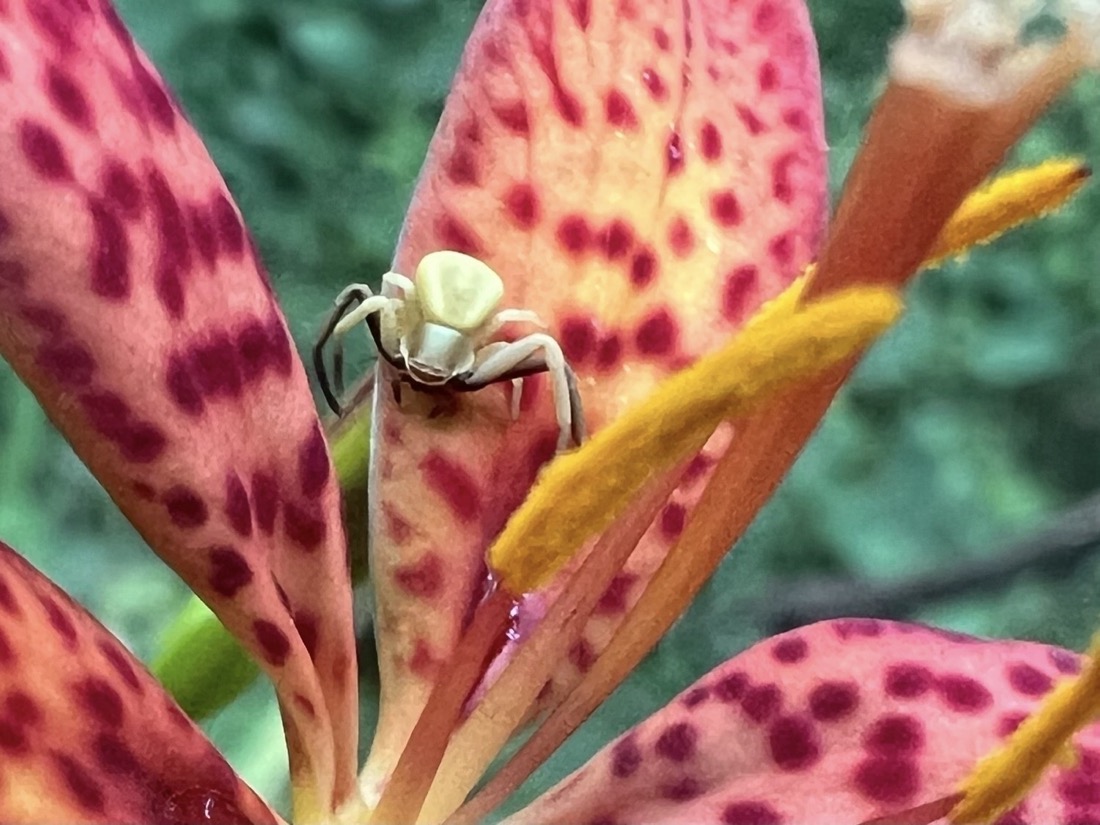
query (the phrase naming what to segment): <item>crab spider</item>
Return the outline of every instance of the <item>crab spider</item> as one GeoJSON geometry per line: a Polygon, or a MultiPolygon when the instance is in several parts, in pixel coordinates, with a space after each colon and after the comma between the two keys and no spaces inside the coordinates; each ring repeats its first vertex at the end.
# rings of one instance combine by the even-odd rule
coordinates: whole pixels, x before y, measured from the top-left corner
{"type": "Polygon", "coordinates": [[[512,381],[512,417],[518,417],[522,378],[544,371],[549,374],[553,391],[555,414],[559,428],[558,451],[565,449],[571,441],[579,445],[585,437],[585,422],[576,378],[557,341],[546,333],[533,333],[512,342],[490,341],[504,324],[517,321],[542,325],[537,315],[529,310],[509,309],[495,311],[503,294],[503,281],[490,267],[475,258],[451,250],[428,253],[418,265],[414,280],[392,271],[383,275],[383,288],[404,296],[377,295],[365,284],[352,284],[343,290],[313,352],[314,364],[325,400],[338,415],[344,411],[337,397],[343,394],[343,336],[365,322],[380,356],[399,371],[399,382],[428,393],[475,391],[495,382],[512,381]],[[330,384],[324,358],[324,347],[332,338],[334,381],[330,384]]]}

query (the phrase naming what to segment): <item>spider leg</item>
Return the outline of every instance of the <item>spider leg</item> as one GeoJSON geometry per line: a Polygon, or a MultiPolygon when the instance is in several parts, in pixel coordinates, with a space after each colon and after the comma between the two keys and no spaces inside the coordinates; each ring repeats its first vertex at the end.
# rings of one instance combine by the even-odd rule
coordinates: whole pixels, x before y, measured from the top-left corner
{"type": "Polygon", "coordinates": [[[505,324],[514,322],[523,323],[529,323],[542,328],[548,327],[534,311],[521,309],[505,309],[498,312],[488,321],[479,334],[480,340],[488,340],[505,324]]]}
{"type": "Polygon", "coordinates": [[[558,452],[566,449],[570,440],[579,445],[585,438],[584,414],[575,375],[565,360],[559,344],[553,337],[542,333],[535,333],[513,342],[489,345],[492,350],[464,380],[469,387],[482,386],[504,380],[513,380],[514,372],[544,368],[550,376],[554,397],[555,413],[559,428],[558,452]]]}
{"type": "Polygon", "coordinates": [[[382,282],[384,286],[391,286],[404,292],[404,296],[406,301],[412,300],[416,292],[416,288],[414,282],[408,277],[392,271],[385,273],[382,277],[382,282]]]}
{"type": "MultiPolygon", "coordinates": [[[[335,301],[335,305],[314,345],[312,354],[314,369],[322,392],[330,408],[338,415],[343,411],[337,397],[343,392],[335,392],[329,378],[324,358],[324,349],[331,338],[336,327],[356,302],[361,302],[374,295],[369,286],[361,284],[353,284],[343,290],[335,301]]],[[[342,373],[342,362],[333,366],[342,373]]],[[[342,374],[336,383],[342,384],[342,374]]]]}

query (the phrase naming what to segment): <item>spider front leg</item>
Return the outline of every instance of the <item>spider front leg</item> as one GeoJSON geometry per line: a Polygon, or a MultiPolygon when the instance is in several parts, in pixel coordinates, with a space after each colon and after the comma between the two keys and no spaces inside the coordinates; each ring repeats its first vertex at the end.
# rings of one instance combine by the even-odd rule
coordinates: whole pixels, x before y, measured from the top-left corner
{"type": "Polygon", "coordinates": [[[395,328],[395,304],[400,304],[400,299],[375,295],[369,286],[362,284],[352,284],[341,292],[337,299],[333,310],[313,349],[314,366],[322,392],[330,408],[339,416],[344,410],[338,398],[344,394],[343,367],[343,337],[353,328],[377,312],[383,312],[389,316],[383,327],[395,328]],[[333,340],[333,380],[330,384],[324,357],[324,349],[329,339],[333,340]],[[358,301],[358,306],[352,308],[358,301]]]}
{"type": "Polygon", "coordinates": [[[479,357],[479,362],[465,380],[466,386],[477,387],[505,380],[513,380],[518,377],[516,373],[528,374],[544,370],[549,374],[553,390],[556,419],[559,427],[558,452],[565,450],[571,440],[578,446],[585,440],[586,432],[583,409],[575,375],[565,359],[558,342],[551,336],[539,332],[513,342],[492,344],[482,350],[479,355],[489,351],[487,356],[479,357]]]}

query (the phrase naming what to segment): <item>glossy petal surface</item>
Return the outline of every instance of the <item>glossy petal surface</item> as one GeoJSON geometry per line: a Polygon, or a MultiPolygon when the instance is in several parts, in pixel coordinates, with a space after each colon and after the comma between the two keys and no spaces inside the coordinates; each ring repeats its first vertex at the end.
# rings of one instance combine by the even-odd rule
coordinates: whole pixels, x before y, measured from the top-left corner
{"type": "Polygon", "coordinates": [[[212,823],[231,825],[279,821],[264,803],[237,777],[229,765],[124,646],[84,610],[7,546],[0,543],[0,800],[0,820],[9,823],[212,823]]]}
{"type": "Polygon", "coordinates": [[[349,592],[337,488],[307,383],[251,239],[203,145],[109,4],[91,0],[5,0],[0,9],[0,278],[0,348],[80,455],[157,552],[205,599],[275,679],[280,691],[297,778],[318,788],[321,805],[332,794],[334,759],[345,791],[353,774],[356,712],[349,592]]]}
{"type": "MultiPolygon", "coordinates": [[[[698,823],[795,825],[810,822],[857,823],[951,795],[978,759],[1002,741],[1057,680],[1080,669],[1079,656],[1062,649],[1029,642],[989,641],[922,626],[866,619],[848,619],[821,623],[765,640],[699,680],[665,708],[609,745],[577,772],[511,819],[509,823],[698,823]]],[[[1074,768],[1055,768],[1020,806],[1000,821],[1004,825],[1100,822],[1100,726],[1094,724],[1075,739],[1081,757],[1074,768]]]]}
{"type": "MultiPolygon", "coordinates": [[[[536,310],[579,375],[590,428],[596,429],[652,389],[657,381],[712,348],[795,276],[814,250],[824,218],[824,148],[815,50],[805,8],[793,0],[730,3],[713,0],[621,0],[617,2],[494,0],[488,3],[473,33],[409,212],[394,268],[410,275],[423,254],[444,247],[481,256],[506,281],[505,306],[536,310]]],[[[376,580],[384,711],[366,786],[381,779],[405,741],[441,662],[449,656],[470,605],[484,586],[483,552],[555,447],[550,385],[541,377],[526,381],[519,422],[509,418],[507,393],[495,387],[454,401],[376,393],[375,519],[372,568],[376,580]]],[[[571,679],[600,645],[678,529],[711,459],[705,456],[645,539],[561,679],[571,679]]],[[[711,454],[728,443],[728,433],[709,447],[711,454]]],[[[505,337],[520,337],[528,329],[505,328],[505,337]]]]}

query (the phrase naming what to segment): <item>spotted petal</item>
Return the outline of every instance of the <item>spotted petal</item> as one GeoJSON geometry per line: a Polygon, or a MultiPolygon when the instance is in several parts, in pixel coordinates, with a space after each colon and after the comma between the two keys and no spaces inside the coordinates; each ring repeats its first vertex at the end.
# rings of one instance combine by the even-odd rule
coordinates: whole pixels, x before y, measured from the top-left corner
{"type": "MultiPolygon", "coordinates": [[[[445,247],[478,255],[500,273],[506,284],[504,305],[536,310],[578,372],[590,429],[598,428],[650,391],[660,379],[714,347],[797,274],[816,246],[824,215],[824,146],[816,57],[806,12],[798,0],[731,3],[714,0],[544,0],[490,0],[473,32],[409,212],[394,268],[410,275],[423,254],[445,247]]],[[[526,381],[520,421],[510,421],[507,393],[487,390],[445,409],[429,399],[413,399],[400,409],[389,391],[376,393],[375,485],[381,506],[374,524],[372,568],[377,594],[384,711],[364,787],[370,795],[405,742],[441,662],[450,655],[472,600],[482,592],[485,548],[526,492],[557,439],[548,384],[540,377],[526,381]]],[[[679,529],[714,455],[729,439],[715,440],[637,551],[561,678],[571,679],[602,644],[679,529]]]]}
{"type": "Polygon", "coordinates": [[[338,492],[305,377],[249,235],[203,145],[108,3],[97,0],[4,0],[0,10],[0,349],[42,402],[48,413],[154,549],[205,599],[276,680],[288,728],[297,789],[308,789],[320,806],[331,803],[335,770],[338,796],[348,791],[354,772],[356,711],[350,603],[338,492]]]}
{"type": "MultiPolygon", "coordinates": [[[[977,760],[1002,742],[1059,678],[1080,669],[1079,657],[1062,649],[1029,642],[989,641],[917,625],[850,619],[820,623],[761,642],[701,679],[662,710],[602,750],[589,763],[508,821],[512,823],[709,823],[735,825],[822,822],[856,824],[896,812],[951,796],[977,760]]],[[[1093,822],[1100,818],[1100,726],[1086,728],[1075,740],[1079,756],[1076,766],[1056,768],[1001,824],[1093,822]]]]}
{"type": "Polygon", "coordinates": [[[229,765],[125,647],[85,611],[10,548],[0,542],[0,756],[3,766],[0,788],[0,820],[6,823],[64,822],[73,823],[254,823],[266,825],[280,820],[235,774],[229,765]]]}

